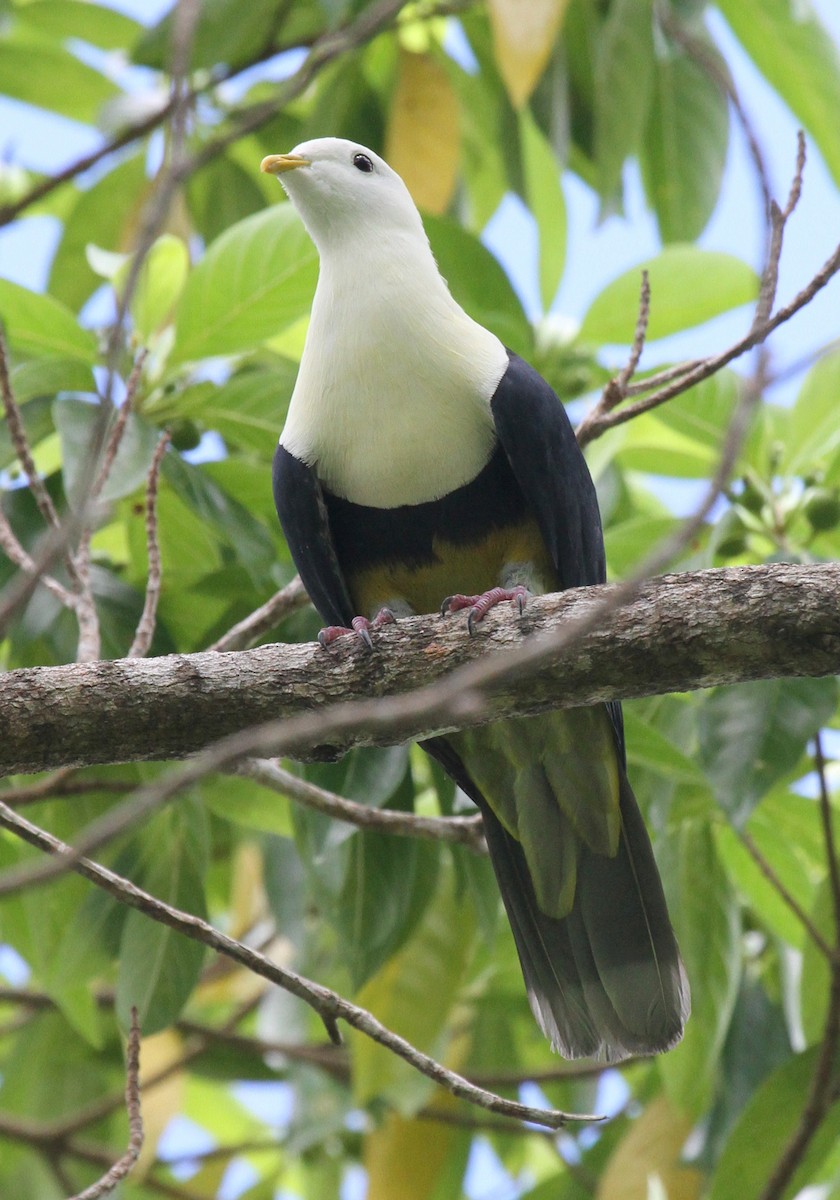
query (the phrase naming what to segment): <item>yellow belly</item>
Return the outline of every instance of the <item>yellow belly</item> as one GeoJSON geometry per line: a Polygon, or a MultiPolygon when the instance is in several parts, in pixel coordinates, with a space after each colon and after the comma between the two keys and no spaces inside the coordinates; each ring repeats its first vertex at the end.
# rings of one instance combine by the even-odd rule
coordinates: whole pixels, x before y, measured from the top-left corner
{"type": "Polygon", "coordinates": [[[383,563],[349,576],[348,585],[356,613],[373,616],[383,605],[405,606],[417,613],[437,612],[445,596],[456,593],[477,594],[495,587],[522,583],[535,593],[553,590],[558,586],[544,543],[535,522],[529,519],[520,524],[492,531],[476,544],[464,547],[437,538],[434,544],[435,561],[418,568],[398,563],[383,563]]]}

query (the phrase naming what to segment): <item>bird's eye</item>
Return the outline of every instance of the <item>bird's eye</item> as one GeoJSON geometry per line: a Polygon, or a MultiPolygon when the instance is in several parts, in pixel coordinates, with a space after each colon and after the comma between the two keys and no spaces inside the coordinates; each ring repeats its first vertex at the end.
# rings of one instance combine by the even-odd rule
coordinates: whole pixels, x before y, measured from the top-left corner
{"type": "Polygon", "coordinates": [[[365,173],[369,173],[373,171],[373,164],[370,158],[366,155],[362,153],[358,153],[354,155],[353,164],[356,168],[365,173]]]}

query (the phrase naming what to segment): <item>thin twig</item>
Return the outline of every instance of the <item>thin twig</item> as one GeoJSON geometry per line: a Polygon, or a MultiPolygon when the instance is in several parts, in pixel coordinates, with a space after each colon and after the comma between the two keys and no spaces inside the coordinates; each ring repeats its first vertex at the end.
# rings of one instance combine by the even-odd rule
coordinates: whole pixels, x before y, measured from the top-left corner
{"type": "Polygon", "coordinates": [[[4,331],[0,325],[0,392],[12,446],[24,472],[29,488],[46,523],[54,528],[59,528],[61,523],[52,500],[37,470],[10,379],[8,353],[4,331]]]}
{"type": "Polygon", "coordinates": [[[102,458],[98,474],[90,490],[88,497],[89,504],[98,499],[112,471],[133,407],[136,393],[142,373],[142,369],[148,354],[147,347],[141,347],[137,355],[127,382],[124,398],[118,409],[102,458]]]}
{"type": "Polygon", "coordinates": [[[138,1160],[143,1144],[144,1137],[140,1098],[139,1061],[141,1034],[136,1007],[131,1009],[131,1025],[128,1038],[127,1053],[125,1100],[129,1121],[129,1143],[125,1152],[115,1164],[94,1184],[74,1196],[71,1200],[99,1200],[112,1192],[128,1175],[138,1160]]]}
{"type": "Polygon", "coordinates": [[[631,350],[627,362],[618,375],[608,381],[595,408],[581,424],[578,430],[578,439],[583,445],[582,434],[587,421],[599,418],[609,413],[626,398],[628,386],[638,366],[644,346],[650,313],[650,284],[648,271],[644,268],[641,272],[640,296],[637,320],[631,350]]]}
{"type": "Polygon", "coordinates": [[[207,649],[212,651],[223,652],[247,649],[255,645],[262,635],[275,627],[292,613],[306,606],[309,602],[309,598],[299,576],[296,577],[278,591],[264,604],[232,627],[207,649]]]}
{"type": "Polygon", "coordinates": [[[150,648],[155,629],[157,609],[161,589],[162,571],[157,525],[157,502],[159,473],[163,458],[170,441],[170,435],[168,431],[162,435],[157,444],[147,478],[145,506],[145,517],[147,544],[148,570],[144,607],[128,654],[129,658],[144,656],[150,648]]]}
{"type": "Polygon", "coordinates": [[[51,575],[39,569],[38,565],[17,538],[4,512],[0,506],[0,548],[4,550],[10,561],[33,580],[35,584],[40,583],[55,596],[64,607],[74,611],[76,602],[75,597],[68,589],[51,575]]]}
{"type": "MultiPolygon", "coordinates": [[[[39,541],[37,549],[31,557],[32,571],[23,570],[5,587],[0,595],[0,636],[4,635],[10,621],[21,606],[25,604],[36,590],[41,579],[56,561],[66,555],[73,540],[80,533],[81,525],[78,514],[70,512],[65,517],[63,525],[57,529],[50,526],[39,541]]],[[[75,608],[76,600],[74,595],[71,602],[75,608]]]]}
{"type": "MultiPolygon", "coordinates": [[[[202,919],[174,908],[99,864],[83,858],[74,862],[73,869],[123,903],[232,959],[310,1005],[323,1021],[332,1039],[336,1033],[336,1022],[340,1019],[402,1058],[418,1071],[459,1097],[500,1115],[555,1129],[573,1121],[591,1121],[598,1117],[536,1108],[511,1101],[474,1085],[458,1074],[449,1070],[383,1025],[369,1012],[345,999],[335,992],[273,962],[264,955],[224,934],[202,919]]],[[[72,848],[0,803],[0,824],[30,844],[47,853],[64,857],[73,854],[72,848]]]]}
{"type": "MultiPolygon", "coordinates": [[[[625,395],[636,394],[658,388],[653,393],[616,411],[614,402],[607,406],[603,395],[596,406],[580,423],[576,431],[579,443],[582,447],[612,427],[630,420],[657,407],[713,375],[729,363],[765,341],[773,331],[807,305],[840,269],[840,245],[807,285],[787,305],[770,315],[775,296],[785,226],[795,207],[801,193],[805,142],[800,132],[795,172],[785,209],[771,206],[773,214],[771,235],[754,320],[747,334],[723,352],[647,378],[634,387],[625,386],[625,395]]],[[[618,381],[613,379],[607,386],[614,392],[618,381]]]]}
{"type": "MultiPolygon", "coordinates": [[[[722,353],[702,360],[673,384],[662,388],[646,398],[612,413],[606,418],[591,422],[584,418],[577,430],[579,443],[583,446],[615,425],[623,423],[657,407],[713,375],[725,366],[762,342],[774,331],[808,304],[814,297],[840,270],[840,244],[811,280],[787,305],[780,309],[759,328],[752,330],[722,353]]],[[[645,380],[644,387],[649,386],[651,380],[645,380]]]]}
{"type": "Polygon", "coordinates": [[[355,802],[304,780],[281,767],[276,761],[252,758],[244,761],[236,768],[237,772],[330,817],[361,827],[401,836],[460,843],[479,853],[487,853],[481,816],[426,817],[412,812],[389,809],[379,809],[367,804],[355,802]]]}
{"type": "Polygon", "coordinates": [[[677,42],[728,98],[742,128],[753,163],[761,195],[764,217],[769,220],[769,213],[772,200],[772,191],[764,154],[752,121],[725,65],[707,42],[695,36],[676,17],[666,4],[657,5],[656,15],[657,20],[672,39],[677,42]]]}
{"type": "MultiPolygon", "coordinates": [[[[62,524],[48,491],[37,470],[17,402],[12,388],[8,366],[8,353],[2,328],[0,328],[0,391],[11,441],[26,478],[30,490],[49,530],[57,534],[62,535],[62,524]]],[[[67,570],[73,586],[73,592],[64,592],[54,580],[44,582],[45,586],[75,613],[79,627],[79,637],[77,661],[91,661],[99,657],[100,638],[98,617],[90,586],[86,554],[74,555],[67,540],[62,537],[62,549],[67,570]]],[[[35,563],[21,546],[16,562],[35,583],[40,578],[35,563]]],[[[14,536],[4,517],[3,543],[16,551],[14,536]]]]}
{"type": "Polygon", "coordinates": [[[795,916],[815,945],[829,962],[833,959],[834,953],[810,917],[802,908],[790,892],[758,847],[750,834],[745,830],[736,828],[735,832],[742,844],[773,888],[795,916]]]}

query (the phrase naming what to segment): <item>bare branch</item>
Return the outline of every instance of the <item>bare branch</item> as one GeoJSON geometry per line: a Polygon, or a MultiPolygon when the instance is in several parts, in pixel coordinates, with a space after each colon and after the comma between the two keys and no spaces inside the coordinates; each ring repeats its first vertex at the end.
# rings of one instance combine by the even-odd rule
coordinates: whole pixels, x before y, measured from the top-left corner
{"type": "Polygon", "coordinates": [[[141,1036],[136,1007],[131,1010],[131,1026],[128,1039],[125,1100],[129,1118],[129,1144],[124,1154],[96,1183],[74,1196],[71,1200],[99,1200],[108,1195],[126,1178],[137,1161],[143,1145],[143,1126],[140,1103],[139,1058],[141,1036]]]}
{"type": "Polygon", "coordinates": [[[155,630],[157,607],[160,594],[162,573],[160,552],[157,534],[157,502],[159,473],[163,458],[171,437],[167,431],[160,438],[154,453],[147,479],[145,511],[148,563],[148,573],[144,606],[133,641],[128,653],[128,658],[141,657],[148,652],[155,630]]]}
{"type": "Polygon", "coordinates": [[[412,812],[377,808],[371,805],[356,802],[321,788],[287,771],[274,761],[263,759],[247,759],[237,767],[237,772],[302,804],[333,818],[361,827],[401,836],[448,841],[462,844],[479,853],[486,853],[481,816],[425,817],[412,812]]]}
{"type": "Polygon", "coordinates": [[[635,385],[624,385],[624,395],[644,394],[643,398],[615,412],[616,396],[620,378],[610,381],[598,404],[580,423],[576,432],[581,447],[615,425],[621,424],[657,407],[713,375],[746,352],[764,343],[772,332],[806,306],[840,269],[840,245],[806,286],[785,306],[772,315],[785,225],[795,207],[801,192],[805,150],[804,139],[800,131],[795,172],[785,209],[771,203],[771,227],[766,264],[764,269],[753,323],[747,334],[723,352],[655,374],[635,385]],[[609,401],[604,400],[608,389],[611,393],[609,401]]]}
{"type": "Polygon", "coordinates": [[[66,607],[72,611],[75,610],[76,600],[74,595],[50,574],[42,571],[17,538],[4,512],[0,506],[0,546],[5,552],[12,563],[29,576],[34,584],[41,583],[66,607]]]}
{"type": "MultiPolygon", "coordinates": [[[[578,439],[581,445],[585,445],[614,425],[623,423],[662,404],[708,378],[751,349],[765,341],[770,334],[806,306],[814,297],[840,270],[840,244],[808,284],[785,306],[726,350],[716,355],[700,360],[675,382],[658,390],[651,395],[597,421],[590,422],[585,418],[578,428],[578,439]]],[[[652,377],[639,386],[647,388],[659,381],[657,377],[652,377]]]]}
{"type": "MultiPolygon", "coordinates": [[[[217,930],[206,921],[166,904],[115,873],[83,857],[73,862],[73,869],[122,903],[133,908],[230,958],[304,1001],[317,1012],[332,1037],[338,1020],[343,1021],[406,1061],[419,1072],[461,1098],[497,1114],[555,1129],[574,1121],[598,1120],[596,1116],[541,1109],[513,1102],[477,1086],[442,1065],[381,1024],[372,1014],[328,989],[271,961],[266,956],[217,930]]],[[[0,825],[42,851],[68,859],[75,856],[72,848],[0,803],[0,825]]]]}
{"type": "MultiPolygon", "coordinates": [[[[12,444],[26,476],[29,488],[49,529],[60,537],[68,573],[74,586],[74,593],[69,593],[51,577],[43,577],[44,585],[76,614],[79,626],[78,661],[91,661],[99,656],[99,628],[98,619],[89,583],[86,554],[82,552],[78,558],[72,553],[56,509],[44,483],[37,470],[18,406],[14,396],[8,369],[8,354],[2,329],[0,327],[0,390],[12,444]]],[[[16,562],[35,584],[40,580],[41,576],[33,560],[19,545],[4,516],[0,526],[3,544],[14,552],[16,562]]]]}
{"type": "Polygon", "coordinates": [[[275,717],[295,721],[281,730],[279,721],[211,753],[212,769],[225,768],[239,756],[337,756],[354,745],[384,745],[532,712],[771,677],[832,674],[840,670],[840,637],[836,600],[840,585],[840,564],[775,564],[662,576],[636,585],[632,604],[626,585],[605,585],[535,598],[514,622],[507,613],[489,613],[473,638],[458,618],[412,617],[379,629],[373,654],[346,638],[325,651],[317,644],[270,644],[234,655],[209,653],[15,670],[0,677],[0,773],[16,773],[68,766],[183,757],[219,739],[275,717]]]}
{"type": "Polygon", "coordinates": [[[306,606],[310,602],[299,576],[295,576],[293,580],[278,591],[267,602],[241,621],[236,624],[208,648],[212,651],[225,652],[251,648],[263,634],[274,628],[290,614],[306,606]]]}
{"type": "Polygon", "coordinates": [[[142,347],[137,355],[127,382],[125,396],[117,412],[102,458],[98,474],[90,490],[87,500],[89,507],[98,499],[111,472],[128,423],[128,419],[132,411],[135,397],[148,351],[146,347],[142,347]]]}
{"type": "Polygon", "coordinates": [[[59,528],[61,523],[52,500],[37,470],[12,386],[9,371],[9,360],[4,331],[0,325],[0,391],[11,442],[26,477],[29,488],[46,523],[55,528],[59,528]]]}
{"type": "Polygon", "coordinates": [[[735,831],[739,839],[767,880],[796,917],[816,946],[829,962],[833,959],[834,953],[807,913],[802,908],[786,887],[771,865],[762,853],[749,833],[736,827],[735,831]]]}

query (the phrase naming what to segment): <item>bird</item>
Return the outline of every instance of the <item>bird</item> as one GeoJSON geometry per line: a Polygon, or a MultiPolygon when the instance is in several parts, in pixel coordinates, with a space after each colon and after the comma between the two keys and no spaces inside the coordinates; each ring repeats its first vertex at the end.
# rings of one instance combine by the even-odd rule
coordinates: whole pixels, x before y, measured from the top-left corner
{"type": "MultiPolygon", "coordinates": [[[[343,138],[322,137],[262,159],[261,170],[278,178],[319,252],[319,274],[298,374],[273,463],[273,489],[278,516],[294,562],[325,627],[318,638],[325,647],[351,631],[369,645],[380,626],[410,614],[467,611],[470,630],[497,604],[511,604],[512,620],[531,596],[606,581],[602,528],[595,488],[563,405],[540,374],[457,304],[437,265],[417,207],[401,177],[374,151],[343,138]]],[[[649,838],[627,775],[621,707],[608,703],[503,719],[421,743],[480,810],[489,853],[513,935],[533,1015],[554,1049],[567,1058],[591,1057],[606,1062],[663,1052],[679,1042],[690,1007],[689,989],[649,838]]]]}

